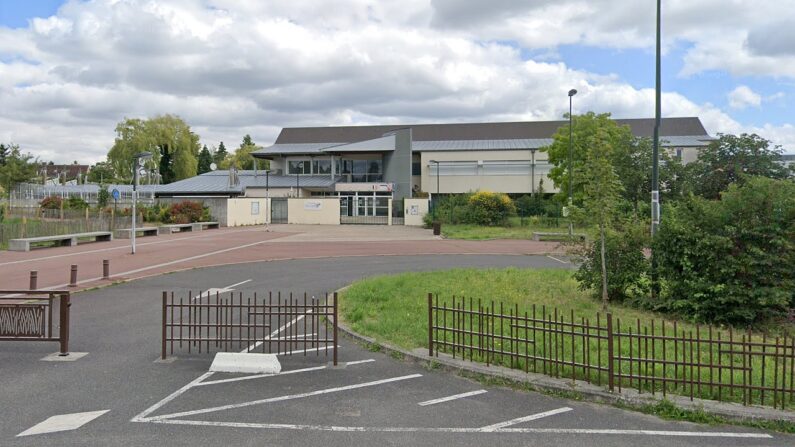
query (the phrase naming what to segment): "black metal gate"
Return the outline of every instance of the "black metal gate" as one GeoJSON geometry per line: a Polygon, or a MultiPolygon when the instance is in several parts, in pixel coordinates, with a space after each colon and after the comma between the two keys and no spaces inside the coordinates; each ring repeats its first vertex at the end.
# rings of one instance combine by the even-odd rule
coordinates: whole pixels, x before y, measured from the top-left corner
{"type": "Polygon", "coordinates": [[[288,223],[288,198],[272,198],[271,201],[271,223],[276,224],[284,224],[288,223]]]}
{"type": "Polygon", "coordinates": [[[305,355],[327,356],[331,353],[335,366],[337,362],[338,329],[337,322],[337,293],[318,298],[313,296],[276,293],[263,294],[238,292],[193,294],[179,296],[172,292],[164,291],[162,297],[162,335],[161,358],[164,359],[176,349],[199,353],[222,352],[258,352],[284,355],[301,354],[305,355]]]}

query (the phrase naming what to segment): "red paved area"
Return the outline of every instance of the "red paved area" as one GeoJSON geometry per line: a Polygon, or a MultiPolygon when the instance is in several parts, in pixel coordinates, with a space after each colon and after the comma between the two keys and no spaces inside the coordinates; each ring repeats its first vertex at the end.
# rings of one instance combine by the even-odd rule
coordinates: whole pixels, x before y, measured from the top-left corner
{"type": "Polygon", "coordinates": [[[262,227],[234,228],[142,238],[137,238],[137,254],[130,254],[130,240],[86,244],[75,247],[61,247],[35,250],[27,253],[0,251],[0,289],[24,289],[28,287],[30,270],[38,271],[38,288],[64,288],[68,282],[71,263],[78,265],[78,277],[79,287],[75,290],[107,284],[108,280],[101,280],[103,259],[110,260],[112,281],[155,275],[190,268],[236,263],[304,258],[387,255],[445,254],[529,254],[562,253],[558,243],[515,240],[473,241],[430,239],[424,234],[416,240],[389,240],[390,229],[386,227],[375,230],[362,230],[362,234],[377,231],[383,240],[322,240],[323,227],[312,228],[313,240],[303,241],[296,235],[307,229],[300,227],[281,226],[276,231],[268,232],[262,227]]]}

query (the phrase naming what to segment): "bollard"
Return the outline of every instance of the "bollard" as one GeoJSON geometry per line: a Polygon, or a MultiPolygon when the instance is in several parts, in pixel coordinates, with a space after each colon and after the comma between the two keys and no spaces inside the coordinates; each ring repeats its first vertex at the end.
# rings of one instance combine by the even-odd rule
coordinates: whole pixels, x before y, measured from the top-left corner
{"type": "Polygon", "coordinates": [[[71,265],[70,274],[70,278],[69,287],[77,287],[77,276],[78,266],[76,265],[71,265]]]}
{"type": "Polygon", "coordinates": [[[30,271],[30,290],[36,290],[37,288],[37,278],[38,274],[37,271],[30,271]]]}
{"type": "Polygon", "coordinates": [[[109,276],[110,272],[109,260],[103,260],[103,274],[102,279],[107,280],[108,280],[110,275],[109,276]]]}

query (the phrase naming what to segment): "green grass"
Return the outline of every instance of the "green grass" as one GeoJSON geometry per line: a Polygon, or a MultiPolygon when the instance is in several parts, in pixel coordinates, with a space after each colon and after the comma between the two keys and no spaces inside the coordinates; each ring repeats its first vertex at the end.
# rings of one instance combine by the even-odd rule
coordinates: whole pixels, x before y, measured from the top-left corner
{"type": "MultiPolygon", "coordinates": [[[[556,226],[552,225],[545,225],[542,220],[534,218],[527,218],[523,220],[518,217],[511,217],[507,226],[484,226],[468,224],[451,224],[443,223],[441,227],[443,237],[451,239],[478,240],[493,239],[523,239],[527,240],[532,239],[534,232],[557,233],[568,233],[568,225],[564,219],[560,219],[560,225],[556,226]]],[[[581,228],[575,227],[575,233],[585,234],[590,238],[594,237],[594,231],[589,228],[581,228]]]]}
{"type": "MultiPolygon", "coordinates": [[[[522,314],[536,306],[540,317],[542,306],[546,306],[548,314],[556,307],[569,323],[572,311],[577,324],[585,317],[591,325],[595,325],[597,312],[601,312],[601,303],[593,299],[588,292],[580,290],[570,271],[553,269],[459,269],[437,272],[408,273],[370,278],[355,283],[343,293],[340,306],[342,318],[357,332],[408,350],[427,346],[428,330],[427,293],[438,294],[440,300],[450,304],[453,297],[503,303],[506,310],[517,307],[522,314]]],[[[659,341],[640,350],[636,341],[631,348],[623,336],[624,341],[620,347],[614,344],[615,355],[660,359],[664,353],[666,360],[706,364],[711,354],[717,361],[720,348],[717,344],[669,342],[663,347],[659,341]]],[[[571,359],[573,350],[576,362],[607,367],[606,342],[566,335],[554,348],[540,342],[541,334],[530,330],[526,338],[537,340],[534,348],[527,344],[539,357],[571,359]]],[[[644,375],[687,378],[695,374],[693,381],[743,384],[743,355],[724,355],[722,363],[732,362],[735,371],[721,370],[719,379],[717,369],[674,367],[667,365],[642,363],[644,375]]],[[[654,320],[654,334],[661,335],[661,324],[665,323],[666,336],[672,336],[674,322],[654,313],[619,305],[611,305],[609,309],[614,319],[614,332],[618,330],[619,319],[621,333],[637,332],[638,323],[646,333],[652,334],[650,321],[654,320]]],[[[791,365],[782,365],[769,356],[764,363],[759,356],[754,358],[751,381],[760,385],[763,376],[768,387],[776,378],[779,387],[790,383],[791,365]]],[[[524,364],[524,360],[505,357],[495,359],[501,365],[566,377],[596,380],[597,373],[567,366],[548,368],[541,362],[524,364]]],[[[719,397],[717,387],[694,387],[694,397],[742,402],[740,392],[730,396],[727,388],[722,389],[719,397]]],[[[707,327],[677,322],[677,337],[706,338],[707,327]]],[[[624,388],[640,388],[645,392],[662,390],[660,380],[622,384],[624,388]]],[[[618,367],[625,375],[632,367],[637,375],[639,363],[623,361],[618,367]]],[[[690,395],[690,388],[671,385],[667,392],[690,395]]],[[[763,403],[759,391],[750,396],[752,403],[763,403]]],[[[720,331],[724,341],[728,338],[727,330],[714,328],[713,337],[720,331]]],[[[497,339],[495,348],[508,350],[512,348],[506,341],[503,346],[497,339]]],[[[772,395],[767,391],[763,404],[772,405],[772,395]]],[[[607,373],[600,373],[599,379],[603,385],[607,383],[607,373]]],[[[734,331],[734,340],[741,340],[741,331],[734,331]]],[[[762,341],[761,336],[754,334],[753,341],[762,341]]],[[[485,360],[475,352],[474,360],[485,360]]],[[[514,352],[526,350],[524,344],[514,352]]],[[[606,326],[603,313],[600,324],[606,326]]],[[[507,326],[501,331],[507,335],[507,326]]]]}

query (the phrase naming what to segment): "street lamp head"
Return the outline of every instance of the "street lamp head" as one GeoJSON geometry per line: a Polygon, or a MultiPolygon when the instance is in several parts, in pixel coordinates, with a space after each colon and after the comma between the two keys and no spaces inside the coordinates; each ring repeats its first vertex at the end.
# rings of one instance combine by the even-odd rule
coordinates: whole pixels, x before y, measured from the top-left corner
{"type": "Polygon", "coordinates": [[[576,89],[572,89],[568,91],[568,96],[571,97],[577,94],[577,90],[576,89]]]}
{"type": "Polygon", "coordinates": [[[152,153],[150,152],[142,152],[135,155],[134,158],[139,159],[151,159],[152,157],[152,153]]]}

